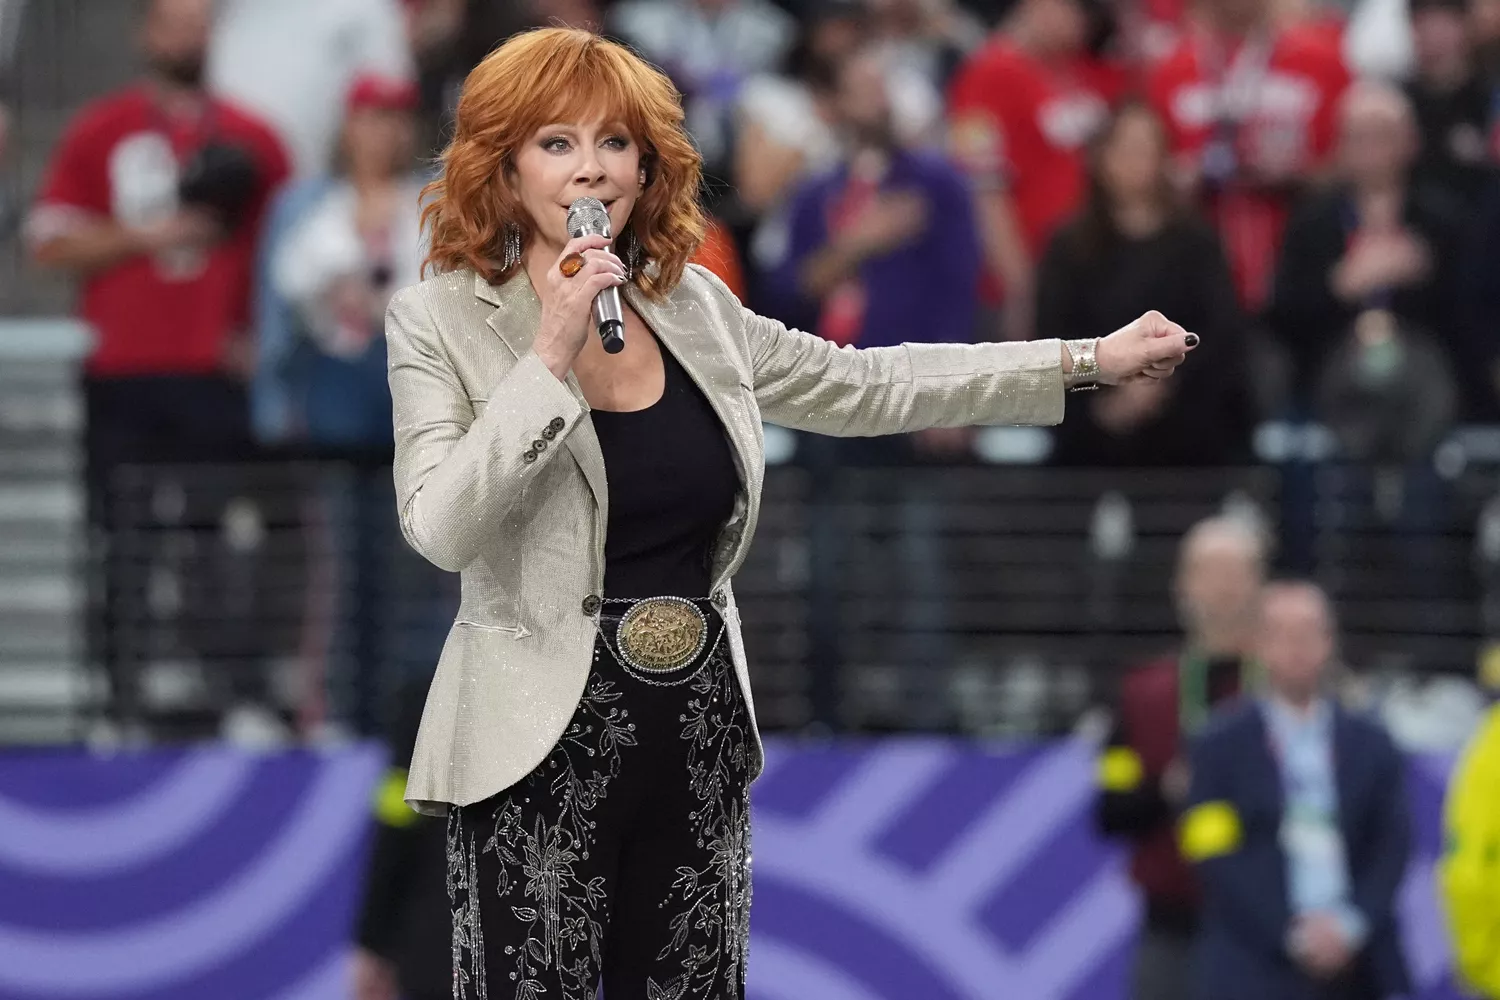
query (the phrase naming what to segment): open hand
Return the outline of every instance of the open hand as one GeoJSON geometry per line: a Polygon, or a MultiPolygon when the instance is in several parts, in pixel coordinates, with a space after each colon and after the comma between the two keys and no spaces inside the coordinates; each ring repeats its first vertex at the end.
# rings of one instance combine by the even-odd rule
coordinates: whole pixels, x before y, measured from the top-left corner
{"type": "Polygon", "coordinates": [[[1354,957],[1342,925],[1334,914],[1325,912],[1307,913],[1298,918],[1293,929],[1297,957],[1309,974],[1318,979],[1330,979],[1341,973],[1354,957]]]}
{"type": "Polygon", "coordinates": [[[1103,384],[1114,385],[1147,379],[1168,378],[1198,343],[1197,335],[1189,333],[1154,310],[1100,340],[1097,345],[1095,357],[1103,384]]]}

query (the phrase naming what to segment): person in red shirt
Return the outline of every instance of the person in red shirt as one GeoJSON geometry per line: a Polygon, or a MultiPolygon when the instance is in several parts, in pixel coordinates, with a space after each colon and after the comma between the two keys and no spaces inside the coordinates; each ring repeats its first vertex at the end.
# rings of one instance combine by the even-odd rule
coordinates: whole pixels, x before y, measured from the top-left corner
{"type": "MultiPolygon", "coordinates": [[[[103,526],[113,469],[125,463],[235,458],[250,446],[248,403],[243,379],[248,365],[249,292],[260,219],[268,198],[289,170],[280,142],[266,125],[205,93],[202,80],[211,23],[212,0],[153,0],[146,13],[140,38],[149,71],[144,80],[86,106],[73,120],[52,160],[27,223],[27,241],[38,263],[71,272],[80,282],[79,312],[94,330],[95,346],[86,368],[87,454],[91,519],[103,526]]],[[[107,611],[100,656],[109,661],[111,612],[107,611]]]]}
{"type": "Polygon", "coordinates": [[[1220,233],[1243,305],[1254,314],[1264,309],[1290,204],[1301,188],[1321,170],[1334,145],[1336,107],[1352,77],[1324,27],[1310,22],[1283,23],[1273,16],[1269,0],[1204,0],[1201,17],[1190,24],[1176,52],[1153,70],[1148,81],[1149,99],[1167,123],[1183,189],[1201,203],[1220,233]]]}
{"type": "Polygon", "coordinates": [[[975,185],[988,268],[982,287],[985,304],[1003,303],[1003,335],[1009,339],[1028,339],[1033,331],[1033,268],[1055,228],[1078,208],[1085,190],[1085,146],[1108,117],[1110,106],[1123,87],[1123,79],[1086,54],[1092,11],[1083,0],[1020,0],[1002,32],[968,60],[950,88],[950,141],[953,154],[975,185]]]}

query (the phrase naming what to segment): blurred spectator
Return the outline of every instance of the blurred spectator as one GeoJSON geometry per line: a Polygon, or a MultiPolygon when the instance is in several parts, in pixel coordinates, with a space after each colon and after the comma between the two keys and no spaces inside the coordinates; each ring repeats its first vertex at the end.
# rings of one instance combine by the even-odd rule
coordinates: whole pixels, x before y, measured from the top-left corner
{"type": "Polygon", "coordinates": [[[1250,656],[1255,618],[1267,560],[1264,542],[1254,527],[1222,515],[1199,522],[1183,537],[1173,589],[1179,618],[1185,633],[1178,653],[1135,668],[1123,678],[1114,729],[1099,761],[1100,795],[1095,813],[1102,832],[1132,844],[1131,875],[1145,900],[1143,936],[1137,948],[1131,1000],[1185,1000],[1190,994],[1190,951],[1198,923],[1199,891],[1191,872],[1179,853],[1174,833],[1177,817],[1188,791],[1187,745],[1214,707],[1250,689],[1255,667],[1250,656]]]}
{"type": "Polygon", "coordinates": [[[267,284],[259,315],[260,368],[255,384],[255,415],[258,435],[271,442],[296,434],[323,446],[385,448],[392,441],[391,404],[387,386],[383,318],[390,295],[398,288],[420,281],[423,244],[419,221],[419,201],[424,179],[412,171],[417,88],[403,79],[363,75],[348,90],[339,173],[291,186],[279,204],[266,238],[267,284]]]}
{"type": "MultiPolygon", "coordinates": [[[[768,0],[625,0],[614,7],[608,19],[608,28],[669,74],[683,94],[687,127],[703,157],[707,177],[728,179],[733,165],[733,115],[743,83],[753,75],[770,72],[779,66],[796,41],[797,25],[788,13],[768,0]]],[[[721,193],[710,190],[710,209],[718,208],[713,202],[721,193]]]]}
{"type": "Polygon", "coordinates": [[[912,70],[929,82],[941,94],[964,60],[985,41],[986,28],[982,23],[952,0],[869,0],[878,42],[892,66],[912,70]]]}
{"type": "Polygon", "coordinates": [[[1476,64],[1481,76],[1493,84],[1500,84],[1500,0],[1469,0],[1468,8],[1470,35],[1474,49],[1476,64]]]}
{"type": "Polygon", "coordinates": [[[1465,360],[1457,368],[1464,395],[1462,416],[1470,422],[1500,423],[1500,282],[1494,279],[1500,271],[1500,179],[1492,179],[1474,206],[1461,252],[1458,271],[1457,328],[1463,342],[1456,354],[1465,360]]]}
{"type": "MultiPolygon", "coordinates": [[[[418,212],[423,179],[412,171],[418,89],[409,80],[365,74],[349,87],[337,175],[296,184],[280,200],[268,234],[257,319],[261,364],[254,385],[255,425],[262,442],[299,444],[347,461],[328,470],[312,550],[341,599],[334,609],[333,655],[309,659],[309,689],[331,693],[331,720],[366,735],[381,731],[375,706],[382,692],[414,674],[424,678],[436,660],[449,620],[451,579],[435,572],[401,542],[390,468],[393,428],[383,329],[386,305],[396,289],[419,282],[424,248],[418,212]],[[319,683],[326,662],[327,684],[319,683]]],[[[303,725],[325,722],[321,704],[312,704],[303,725]]],[[[316,611],[306,619],[311,639],[324,633],[316,611]]]]}
{"type": "Polygon", "coordinates": [[[1420,135],[1414,179],[1470,204],[1477,199],[1494,170],[1489,148],[1489,126],[1495,110],[1494,84],[1482,78],[1476,68],[1464,0],[1412,0],[1411,18],[1416,45],[1416,76],[1407,86],[1420,135]]]}
{"type": "MultiPolygon", "coordinates": [[[[756,219],[748,250],[754,270],[757,300],[774,312],[780,312],[764,285],[772,274],[784,264],[790,243],[790,198],[804,179],[832,170],[843,153],[833,124],[834,109],[830,106],[837,68],[848,55],[869,43],[872,36],[871,22],[862,0],[818,0],[809,7],[799,39],[787,58],[782,73],[753,75],[744,84],[737,103],[734,174],[739,210],[756,219]]],[[[887,61],[886,93],[891,102],[893,127],[900,143],[916,144],[942,126],[941,96],[918,71],[887,61]]]]}
{"type": "Polygon", "coordinates": [[[498,44],[516,32],[549,24],[556,24],[600,30],[604,19],[596,0],[506,0],[402,0],[412,9],[463,7],[458,24],[454,25],[446,8],[437,16],[419,13],[412,23],[414,28],[426,19],[427,27],[417,29],[424,37],[413,37],[422,96],[420,114],[422,129],[420,153],[424,159],[434,156],[445,146],[461,87],[468,74],[498,44]],[[446,38],[441,31],[452,31],[446,38]]]}
{"type": "Polygon", "coordinates": [[[1409,178],[1419,142],[1410,106],[1403,93],[1388,84],[1360,83],[1348,93],[1340,108],[1337,183],[1305,200],[1288,226],[1270,315],[1274,329],[1295,362],[1297,388],[1305,395],[1314,387],[1339,347],[1355,348],[1358,364],[1394,374],[1401,373],[1401,349],[1413,336],[1385,336],[1391,323],[1355,325],[1357,317],[1373,312],[1398,319],[1402,330],[1418,329],[1451,345],[1455,228],[1446,201],[1409,178]]]}
{"type": "Polygon", "coordinates": [[[782,279],[791,299],[800,299],[800,322],[835,343],[880,346],[910,341],[967,342],[973,338],[974,284],[981,263],[966,185],[956,170],[936,155],[903,149],[895,133],[883,57],[868,50],[848,59],[839,70],[835,100],[836,115],[848,149],[847,161],[834,172],[806,183],[794,198],[790,252],[782,279]]]}
{"type": "Polygon", "coordinates": [[[1500,937],[1500,704],[1496,704],[1460,759],[1449,784],[1444,819],[1444,852],[1438,868],[1438,880],[1455,954],[1459,982],[1465,991],[1491,1000],[1500,1000],[1500,951],[1494,944],[1500,937]]]}
{"type": "Polygon", "coordinates": [[[1085,191],[1084,147],[1105,121],[1116,92],[1104,86],[1083,60],[1089,27],[1089,0],[1017,0],[1012,13],[996,36],[963,66],[950,93],[951,147],[976,186],[980,227],[988,267],[983,292],[986,305],[1004,303],[1002,329],[986,331],[991,338],[1029,339],[1034,331],[1034,261],[1039,258],[1055,228],[1079,207],[1085,191]]]}
{"type": "MultiPolygon", "coordinates": [[[[470,0],[401,0],[408,43],[414,61],[419,93],[418,111],[419,135],[416,151],[424,160],[435,155],[441,148],[450,110],[457,97],[456,88],[449,75],[459,46],[469,25],[470,0]]],[[[508,9],[511,4],[491,4],[486,7],[508,9]]]]}
{"type": "Polygon", "coordinates": [[[1335,653],[1335,622],[1325,593],[1310,583],[1279,583],[1267,587],[1261,603],[1255,653],[1268,685],[1265,696],[1218,712],[1191,755],[1191,788],[1181,830],[1182,851],[1196,863],[1203,887],[1204,908],[1197,948],[1195,995],[1203,1000],[1256,1000],[1297,997],[1381,1000],[1410,993],[1394,906],[1408,862],[1410,836],[1403,759],[1378,723],[1345,710],[1325,689],[1335,653]]]}
{"type": "Polygon", "coordinates": [[[1135,467],[1158,465],[1229,465],[1250,461],[1250,438],[1256,418],[1250,388],[1245,326],[1217,237],[1211,230],[1181,209],[1170,181],[1163,123],[1143,104],[1129,104],[1115,116],[1095,144],[1090,170],[1090,195],[1081,213],[1055,236],[1038,272],[1037,332],[1040,337],[1082,338],[1119,328],[1150,309],[1158,309],[1202,337],[1193,368],[1176,373],[1172,379],[1119,387],[1092,396],[1056,430],[1054,460],[1062,464],[1135,467]]]}
{"type": "Polygon", "coordinates": [[[291,154],[296,177],[319,177],[332,168],[342,114],[342,102],[354,79],[364,73],[407,78],[413,75],[412,57],[400,0],[221,0],[222,9],[213,36],[209,69],[211,90],[260,114],[277,129],[291,154]]]}
{"type": "MultiPolygon", "coordinates": [[[[140,36],[149,71],[144,80],[86,106],[71,123],[48,169],[26,230],[36,260],[73,273],[81,282],[80,312],[97,336],[84,387],[87,415],[86,441],[91,521],[103,532],[114,469],[123,464],[210,459],[224,461],[243,455],[250,441],[244,378],[249,369],[248,304],[254,253],[264,205],[287,173],[286,156],[269,128],[204,90],[202,82],[212,0],[152,0],[140,36]]],[[[109,658],[117,647],[114,625],[124,569],[123,556],[110,550],[99,656],[109,658]]],[[[133,706],[131,684],[115,672],[115,697],[122,712],[133,706]]]]}
{"type": "Polygon", "coordinates": [[[742,303],[748,301],[748,290],[742,262],[730,231],[717,219],[708,217],[704,242],[693,258],[693,262],[701,265],[717,276],[742,303]]]}
{"type": "MultiPolygon", "coordinates": [[[[847,148],[846,162],[832,173],[808,182],[794,199],[790,254],[780,279],[795,323],[837,343],[870,347],[914,341],[965,342],[971,339],[980,255],[967,188],[957,171],[934,153],[904,149],[895,135],[883,56],[867,48],[846,61],[839,70],[833,104],[838,128],[847,148]]],[[[948,577],[938,532],[941,510],[921,477],[892,476],[882,481],[888,488],[850,495],[841,467],[902,465],[920,457],[939,462],[965,458],[971,449],[968,430],[939,430],[908,436],[844,439],[805,435],[803,455],[813,468],[815,501],[809,528],[814,594],[837,594],[830,582],[844,572],[839,561],[847,541],[862,529],[849,510],[893,519],[894,553],[900,572],[902,601],[891,623],[897,638],[889,647],[892,665],[911,670],[911,715],[930,725],[943,725],[940,687],[932,683],[931,671],[950,665],[943,598],[948,577]]],[[[813,608],[812,657],[822,685],[838,675],[842,656],[837,647],[838,612],[813,608]]],[[[814,692],[818,722],[831,722],[833,698],[814,692]]]]}
{"type": "Polygon", "coordinates": [[[1333,145],[1336,105],[1350,79],[1337,48],[1317,26],[1275,19],[1270,0],[1203,0],[1200,17],[1192,22],[1175,53],[1153,70],[1147,83],[1150,100],[1167,123],[1179,185],[1205,208],[1221,237],[1243,305],[1253,314],[1262,308],[1269,293],[1282,233],[1295,193],[1316,174],[1333,145]]]}

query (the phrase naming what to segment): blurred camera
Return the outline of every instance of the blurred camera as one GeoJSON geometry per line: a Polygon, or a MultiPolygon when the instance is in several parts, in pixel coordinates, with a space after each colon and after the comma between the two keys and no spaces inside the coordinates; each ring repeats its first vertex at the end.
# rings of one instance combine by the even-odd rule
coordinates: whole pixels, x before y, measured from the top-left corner
{"type": "Polygon", "coordinates": [[[177,189],[182,206],[206,209],[214,213],[228,230],[233,231],[243,222],[252,204],[260,183],[260,170],[251,155],[240,146],[219,142],[212,142],[200,148],[184,167],[177,189]]]}

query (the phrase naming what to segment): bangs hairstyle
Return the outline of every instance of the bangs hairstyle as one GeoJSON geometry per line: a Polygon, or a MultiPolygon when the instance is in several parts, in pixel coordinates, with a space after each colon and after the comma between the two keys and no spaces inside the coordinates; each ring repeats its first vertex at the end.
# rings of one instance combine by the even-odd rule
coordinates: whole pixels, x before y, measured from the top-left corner
{"type": "Polygon", "coordinates": [[[686,134],[680,94],[667,77],[621,45],[579,28],[544,28],[517,34],[489,54],[467,77],[457,107],[453,139],[441,155],[442,174],[424,188],[422,223],[430,232],[430,248],[423,270],[438,273],[469,267],[495,285],[522,266],[501,270],[505,226],[518,226],[524,246],[534,235],[534,225],[509,188],[516,152],[545,124],[602,121],[623,124],[641,150],[647,185],[636,202],[628,226],[653,268],[637,267],[632,281],[651,297],[658,299],[677,285],[687,263],[704,239],[705,221],[698,199],[702,159],[686,134]]]}

